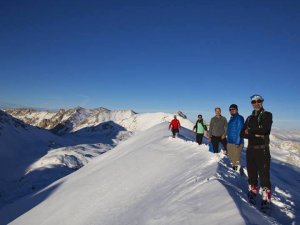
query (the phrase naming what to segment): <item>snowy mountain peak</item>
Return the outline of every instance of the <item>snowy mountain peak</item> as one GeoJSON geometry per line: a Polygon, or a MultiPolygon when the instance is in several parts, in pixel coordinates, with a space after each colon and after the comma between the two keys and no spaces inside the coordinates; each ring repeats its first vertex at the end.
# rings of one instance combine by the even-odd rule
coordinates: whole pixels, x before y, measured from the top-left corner
{"type": "MultiPolygon", "coordinates": [[[[21,121],[13,117],[7,113],[1,110],[0,111],[0,130],[3,129],[5,128],[3,127],[11,126],[15,128],[19,128],[19,127],[23,129],[27,129],[28,127],[28,125],[21,121]]],[[[1,136],[1,132],[0,134],[1,136]]]]}

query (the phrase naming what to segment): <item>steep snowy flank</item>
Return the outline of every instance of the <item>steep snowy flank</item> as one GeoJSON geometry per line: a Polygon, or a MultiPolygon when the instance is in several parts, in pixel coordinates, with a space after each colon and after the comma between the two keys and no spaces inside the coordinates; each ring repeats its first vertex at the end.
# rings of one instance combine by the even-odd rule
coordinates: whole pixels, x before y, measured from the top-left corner
{"type": "MultiPolygon", "coordinates": [[[[76,172],[59,180],[36,194],[24,198],[13,204],[7,206],[0,211],[0,223],[23,224],[84,224],[119,225],[128,224],[132,225],[185,224],[276,224],[291,224],[298,221],[296,208],[299,203],[299,193],[293,189],[299,188],[295,181],[282,184],[279,178],[288,177],[299,179],[299,173],[287,167],[289,175],[276,173],[277,179],[274,188],[274,217],[269,217],[261,213],[258,208],[249,204],[246,199],[247,181],[229,167],[228,159],[221,154],[210,154],[206,145],[199,145],[189,140],[193,138],[189,130],[183,129],[179,137],[172,139],[166,127],[169,123],[162,123],[147,130],[139,132],[131,138],[119,144],[114,150],[100,156],[76,172]]],[[[280,169],[280,164],[274,164],[276,169],[280,169]]]]}
{"type": "Polygon", "coordinates": [[[48,150],[55,147],[66,145],[71,145],[71,141],[64,140],[48,131],[44,130],[28,125],[21,121],[16,119],[4,112],[0,110],[0,157],[1,161],[0,166],[0,207],[4,204],[11,201],[19,196],[23,196],[24,192],[29,193],[33,191],[30,186],[21,190],[19,189],[21,181],[20,179],[23,177],[27,167],[37,160],[41,157],[47,154],[48,150]]]}
{"type": "Polygon", "coordinates": [[[21,161],[27,164],[38,158],[42,156],[52,147],[52,143],[56,143],[57,146],[62,146],[66,141],[59,137],[46,130],[44,130],[28,125],[21,121],[16,119],[4,112],[0,110],[0,157],[1,155],[0,174],[1,178],[9,179],[14,178],[18,176],[24,172],[25,166],[21,161]]]}

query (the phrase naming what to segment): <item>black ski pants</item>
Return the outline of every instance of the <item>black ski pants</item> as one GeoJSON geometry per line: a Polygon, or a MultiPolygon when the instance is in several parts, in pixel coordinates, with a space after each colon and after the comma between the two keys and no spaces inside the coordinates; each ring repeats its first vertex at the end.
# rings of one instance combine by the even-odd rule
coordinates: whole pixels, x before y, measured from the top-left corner
{"type": "Polygon", "coordinates": [[[213,146],[214,153],[218,153],[219,151],[219,143],[221,142],[223,146],[225,151],[227,151],[227,140],[226,138],[222,139],[221,136],[212,136],[211,138],[211,142],[213,146]]]}
{"type": "Polygon", "coordinates": [[[248,181],[249,185],[258,185],[258,177],[259,179],[261,188],[262,187],[266,187],[271,190],[270,173],[270,161],[271,159],[269,146],[262,146],[260,149],[259,146],[248,146],[246,154],[247,165],[248,177],[248,181]]]}
{"type": "Polygon", "coordinates": [[[196,136],[196,141],[200,146],[202,144],[202,140],[204,135],[203,133],[197,133],[196,136]]]}
{"type": "Polygon", "coordinates": [[[179,133],[179,129],[173,129],[172,127],[172,133],[174,138],[176,135],[176,133],[179,133]]]}

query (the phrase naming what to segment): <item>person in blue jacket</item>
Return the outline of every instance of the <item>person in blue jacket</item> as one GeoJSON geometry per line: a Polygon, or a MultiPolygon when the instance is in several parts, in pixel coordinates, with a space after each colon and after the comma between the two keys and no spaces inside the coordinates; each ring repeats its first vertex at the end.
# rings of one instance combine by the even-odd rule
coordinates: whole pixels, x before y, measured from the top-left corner
{"type": "Polygon", "coordinates": [[[230,113],[231,117],[228,123],[227,130],[227,146],[228,156],[231,162],[233,170],[238,170],[240,163],[241,153],[243,148],[244,142],[243,138],[240,137],[240,133],[244,125],[244,120],[243,116],[239,115],[238,110],[238,106],[235,104],[231,104],[229,108],[230,113]]]}

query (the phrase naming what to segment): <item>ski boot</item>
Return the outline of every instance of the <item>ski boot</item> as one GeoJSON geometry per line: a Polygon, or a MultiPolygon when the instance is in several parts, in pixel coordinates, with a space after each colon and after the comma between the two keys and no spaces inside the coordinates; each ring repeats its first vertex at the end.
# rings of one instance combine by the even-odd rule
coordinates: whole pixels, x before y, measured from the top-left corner
{"type": "Polygon", "coordinates": [[[239,172],[241,176],[246,176],[245,171],[244,173],[244,168],[241,166],[240,165],[239,172]]]}
{"type": "Polygon", "coordinates": [[[249,189],[248,193],[247,197],[248,195],[248,199],[251,204],[256,205],[256,197],[258,192],[258,188],[257,185],[249,185],[249,189]]]}
{"type": "Polygon", "coordinates": [[[269,188],[265,187],[262,188],[262,194],[261,192],[262,197],[261,204],[261,211],[264,213],[268,214],[270,213],[271,205],[271,190],[269,188]]]}

